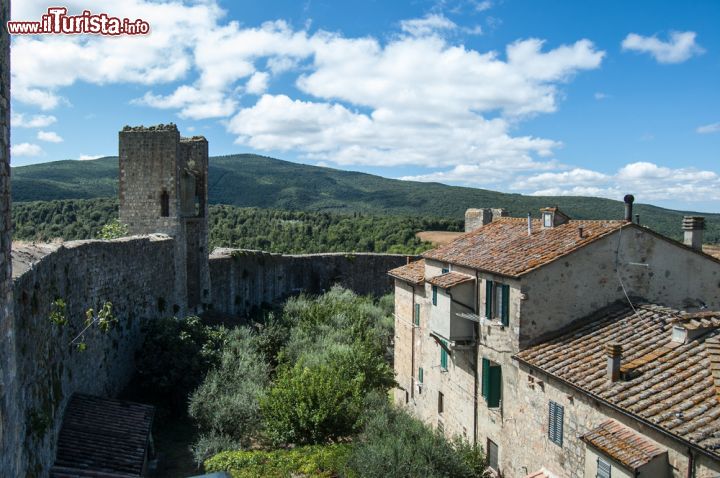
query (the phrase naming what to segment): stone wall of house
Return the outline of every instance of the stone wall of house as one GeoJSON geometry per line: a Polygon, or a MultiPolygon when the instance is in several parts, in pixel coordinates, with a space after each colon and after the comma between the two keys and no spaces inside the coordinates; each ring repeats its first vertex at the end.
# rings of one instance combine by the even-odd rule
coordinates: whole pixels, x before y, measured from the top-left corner
{"type": "Polygon", "coordinates": [[[339,284],[359,294],[380,296],[392,292],[392,280],[387,274],[388,270],[405,264],[408,260],[406,255],[362,253],[338,253],[295,255],[286,255],[247,250],[217,249],[210,257],[210,279],[212,286],[213,309],[220,313],[243,316],[251,312],[255,307],[275,302],[289,296],[302,292],[317,294],[329,289],[335,284],[339,284]]]}
{"type": "Polygon", "coordinates": [[[5,25],[10,18],[10,0],[0,0],[0,33],[0,474],[10,476],[20,476],[15,473],[19,458],[16,452],[16,442],[11,432],[17,417],[17,402],[14,391],[14,381],[15,377],[13,324],[11,262],[10,167],[10,41],[5,25]]]}
{"type": "Polygon", "coordinates": [[[688,311],[696,310],[704,304],[715,310],[720,309],[720,263],[669,240],[661,238],[642,228],[633,226],[614,233],[546,266],[531,272],[522,278],[522,291],[527,299],[520,303],[522,320],[519,332],[519,340],[521,348],[568,324],[618,300],[626,300],[622,287],[633,300],[640,298],[650,302],[688,311]]]}
{"type": "Polygon", "coordinates": [[[112,241],[76,241],[54,246],[56,250],[26,265],[28,270],[15,278],[14,285],[16,375],[14,388],[18,405],[13,416],[3,418],[3,436],[12,438],[13,451],[16,455],[16,469],[4,462],[0,470],[1,476],[46,476],[54,460],[55,447],[65,405],[74,391],[102,396],[114,396],[127,384],[134,371],[134,354],[141,341],[140,326],[144,321],[171,314],[171,298],[174,292],[174,241],[166,235],[124,238],[112,241]],[[111,302],[118,324],[106,334],[94,327],[89,329],[82,339],[87,345],[85,352],[70,344],[83,328],[87,309],[99,310],[106,301],[111,302]],[[65,325],[57,325],[49,320],[55,299],[62,299],[66,304],[65,316],[69,322],[65,325]]]}
{"type": "MultiPolygon", "coordinates": [[[[503,405],[502,420],[499,428],[500,462],[503,473],[509,477],[521,476],[544,467],[560,476],[583,478],[585,467],[586,445],[579,437],[596,427],[609,418],[613,419],[632,429],[667,452],[673,477],[687,477],[688,451],[686,447],[649,427],[630,419],[597,401],[537,371],[532,372],[525,366],[516,364],[507,380],[503,377],[503,394],[512,395],[503,405]],[[563,445],[559,446],[548,439],[548,414],[550,399],[564,407],[563,445]]],[[[695,462],[695,478],[710,478],[720,475],[720,464],[702,455],[697,455],[695,462]]]]}

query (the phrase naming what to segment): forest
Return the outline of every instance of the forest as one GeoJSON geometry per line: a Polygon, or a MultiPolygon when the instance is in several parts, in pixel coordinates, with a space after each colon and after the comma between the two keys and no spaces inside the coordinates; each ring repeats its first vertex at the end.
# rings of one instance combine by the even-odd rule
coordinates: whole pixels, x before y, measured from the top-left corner
{"type": "MultiPolygon", "coordinates": [[[[275,209],[245,208],[223,205],[211,205],[209,216],[209,240],[211,250],[216,247],[227,247],[264,250],[270,252],[298,253],[335,252],[382,252],[416,254],[430,248],[430,244],[415,237],[416,232],[424,230],[442,230],[459,231],[462,227],[462,221],[453,219],[443,219],[412,216],[396,216],[355,213],[350,214],[322,212],[288,211],[275,209]]],[[[17,203],[13,206],[14,240],[43,241],[59,238],[70,240],[99,238],[103,226],[118,218],[118,203],[116,199],[101,198],[95,199],[60,200],[17,203]]]]}

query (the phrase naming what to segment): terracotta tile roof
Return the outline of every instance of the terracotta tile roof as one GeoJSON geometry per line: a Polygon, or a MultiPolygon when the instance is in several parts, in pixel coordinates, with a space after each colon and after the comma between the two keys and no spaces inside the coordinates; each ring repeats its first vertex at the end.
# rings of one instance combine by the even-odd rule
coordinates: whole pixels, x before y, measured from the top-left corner
{"type": "Polygon", "coordinates": [[[542,228],[541,220],[532,220],[532,234],[528,235],[526,218],[501,217],[473,231],[463,235],[451,243],[426,252],[422,257],[460,265],[513,277],[521,275],[553,261],[621,228],[631,224],[624,221],[573,220],[551,228],[542,228]],[[579,227],[583,227],[583,236],[579,234],[579,227]]]}
{"type": "Polygon", "coordinates": [[[636,313],[626,305],[614,304],[566,328],[558,337],[527,349],[515,355],[516,359],[569,383],[595,397],[694,445],[720,459],[720,403],[713,373],[713,364],[719,367],[715,345],[720,335],[720,329],[711,330],[684,344],[672,343],[672,328],[684,314],[679,311],[651,304],[639,305],[636,313]],[[607,377],[607,357],[603,347],[612,343],[622,346],[622,363],[637,365],[630,374],[613,383],[607,377]]]}
{"type": "Polygon", "coordinates": [[[69,476],[121,477],[125,478],[142,476],[151,430],[154,411],[154,407],[147,405],[113,399],[108,399],[79,394],[74,394],[66,408],[58,441],[56,460],[50,474],[51,478],[59,478],[69,476]]]}
{"type": "Polygon", "coordinates": [[[648,463],[656,456],[667,453],[637,433],[613,420],[607,420],[580,438],[619,462],[634,471],[648,463]]]}
{"type": "Polygon", "coordinates": [[[450,272],[430,278],[426,280],[433,285],[446,289],[453,287],[460,284],[475,280],[474,277],[459,273],[455,272],[450,272]]]}
{"type": "Polygon", "coordinates": [[[422,284],[424,280],[425,266],[425,262],[423,259],[414,261],[406,265],[388,271],[388,274],[393,277],[397,278],[416,285],[422,284]]]}

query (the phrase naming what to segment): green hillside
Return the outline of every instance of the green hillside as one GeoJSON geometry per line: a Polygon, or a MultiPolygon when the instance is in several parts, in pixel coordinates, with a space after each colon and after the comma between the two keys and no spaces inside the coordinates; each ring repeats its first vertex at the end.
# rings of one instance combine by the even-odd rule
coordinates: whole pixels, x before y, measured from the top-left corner
{"type": "MultiPolygon", "coordinates": [[[[487,190],[389,179],[367,174],[299,164],[255,155],[243,154],[210,158],[209,192],[211,204],[225,204],[238,206],[291,210],[434,217],[461,219],[467,207],[506,207],[513,216],[524,216],[529,211],[535,215],[540,207],[557,205],[574,218],[622,218],[623,202],[591,197],[547,197],[500,193],[487,190]]],[[[117,195],[117,157],[109,157],[91,161],[65,161],[13,168],[12,173],[13,200],[18,202],[39,200],[113,197],[117,195]]],[[[648,205],[637,204],[634,211],[641,215],[641,222],[671,237],[680,238],[681,217],[692,212],[670,210],[648,205]]],[[[703,214],[707,221],[706,242],[720,242],[720,214],[703,214]]]]}

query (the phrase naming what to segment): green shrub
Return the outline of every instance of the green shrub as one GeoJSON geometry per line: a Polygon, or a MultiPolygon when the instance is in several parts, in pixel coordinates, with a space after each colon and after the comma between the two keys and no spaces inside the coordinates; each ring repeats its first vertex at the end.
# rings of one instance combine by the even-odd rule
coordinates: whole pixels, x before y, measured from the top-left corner
{"type": "Polygon", "coordinates": [[[129,232],[127,225],[120,222],[119,219],[112,219],[111,221],[102,226],[101,230],[98,234],[98,238],[107,240],[112,239],[116,239],[122,237],[127,236],[129,232]]]}
{"type": "Polygon", "coordinates": [[[251,440],[258,435],[262,423],[259,411],[259,399],[268,381],[269,368],[259,353],[254,349],[252,332],[247,328],[237,328],[227,334],[219,365],[209,372],[200,386],[192,394],[189,401],[189,414],[196,422],[201,432],[205,435],[204,439],[195,446],[196,457],[202,459],[208,457],[200,451],[205,448],[215,451],[212,447],[208,447],[207,443],[229,440],[244,447],[249,445],[251,440]]]}
{"type": "Polygon", "coordinates": [[[394,383],[392,371],[385,362],[371,351],[358,346],[343,352],[334,352],[327,355],[325,363],[308,365],[302,361],[281,370],[275,382],[260,403],[267,433],[271,439],[277,443],[314,444],[347,437],[357,430],[366,394],[374,390],[387,390],[394,383]]]}
{"type": "Polygon", "coordinates": [[[198,317],[189,317],[185,319],[167,318],[148,321],[144,327],[145,339],[143,345],[136,354],[137,377],[141,388],[149,397],[157,397],[157,402],[174,409],[185,409],[189,393],[196,388],[210,368],[218,362],[227,331],[220,327],[205,326],[198,317]]]}
{"type": "Polygon", "coordinates": [[[469,445],[459,440],[452,443],[446,440],[442,434],[409,415],[405,410],[392,407],[384,397],[373,396],[366,405],[367,411],[363,416],[363,431],[353,445],[348,467],[360,476],[368,478],[383,478],[387,477],[406,478],[424,477],[431,478],[449,477],[466,478],[480,477],[485,467],[484,455],[479,447],[469,445]]]}
{"type": "Polygon", "coordinates": [[[270,451],[231,451],[220,453],[204,462],[206,472],[228,471],[235,478],[255,478],[259,477],[276,478],[314,477],[319,478],[329,478],[337,476],[348,476],[345,471],[347,459],[350,451],[350,444],[335,444],[333,445],[317,445],[270,451]]]}

